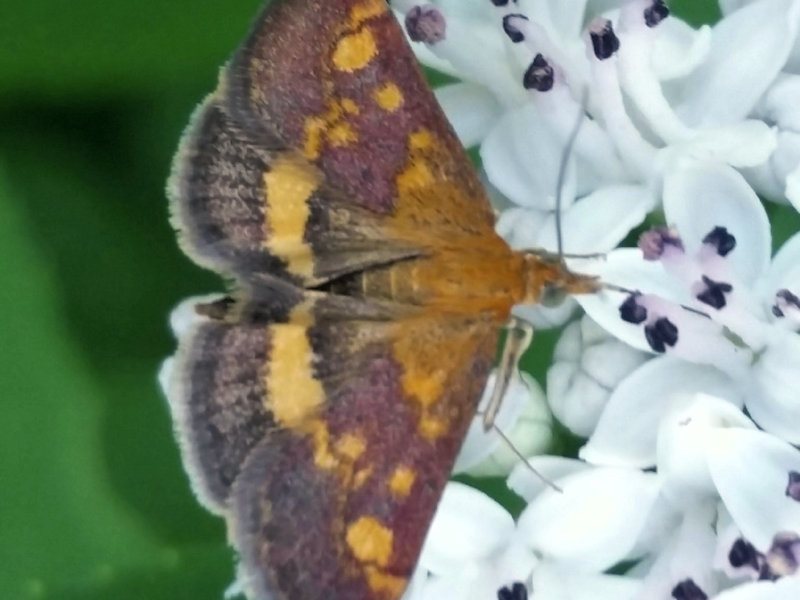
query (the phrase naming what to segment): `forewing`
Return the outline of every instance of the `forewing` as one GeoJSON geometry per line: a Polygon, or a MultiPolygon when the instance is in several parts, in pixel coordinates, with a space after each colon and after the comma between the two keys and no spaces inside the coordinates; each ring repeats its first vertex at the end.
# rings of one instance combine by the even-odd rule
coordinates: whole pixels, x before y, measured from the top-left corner
{"type": "Polygon", "coordinates": [[[320,170],[274,137],[256,136],[236,124],[223,107],[223,95],[218,90],[195,111],[176,156],[168,189],[171,203],[172,224],[178,230],[182,249],[199,264],[238,279],[241,283],[259,285],[264,278],[277,277],[301,286],[310,286],[369,265],[384,263],[418,254],[417,248],[408,244],[388,244],[378,231],[375,215],[352,204],[329,186],[320,170]]]}
{"type": "Polygon", "coordinates": [[[299,304],[284,323],[245,322],[204,321],[182,348],[183,361],[176,369],[194,368],[194,377],[173,376],[173,381],[190,381],[189,386],[174,387],[171,400],[184,444],[184,456],[195,486],[209,506],[227,516],[231,537],[242,558],[244,582],[252,599],[357,600],[397,599],[413,569],[433,513],[494,358],[497,324],[490,321],[409,317],[400,321],[370,320],[368,310],[360,320],[319,319],[321,300],[299,304]]]}
{"type": "Polygon", "coordinates": [[[418,224],[424,223],[446,229],[485,234],[493,226],[493,215],[481,185],[465,153],[431,91],[396,20],[384,0],[277,0],[266,8],[243,47],[238,51],[227,71],[227,102],[235,119],[249,130],[262,132],[266,140],[275,137],[300,152],[323,172],[328,183],[354,204],[392,218],[390,234],[401,237],[418,233],[419,227],[409,227],[409,212],[414,211],[418,224]]]}
{"type": "Polygon", "coordinates": [[[441,245],[456,246],[485,241],[496,242],[492,212],[474,169],[431,92],[396,21],[383,0],[277,0],[267,6],[245,43],[222,73],[219,89],[197,110],[178,152],[169,188],[174,226],[181,231],[182,246],[198,263],[250,283],[268,272],[308,288],[344,274],[413,256],[430,255],[441,245]]]}

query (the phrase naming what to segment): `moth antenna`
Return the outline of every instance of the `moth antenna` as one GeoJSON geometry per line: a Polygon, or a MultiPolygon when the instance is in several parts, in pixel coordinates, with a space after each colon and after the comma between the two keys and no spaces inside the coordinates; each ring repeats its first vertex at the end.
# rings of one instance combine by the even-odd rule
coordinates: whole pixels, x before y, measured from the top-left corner
{"type": "Polygon", "coordinates": [[[504,432],[494,423],[492,423],[491,427],[511,450],[533,474],[549,487],[559,493],[563,493],[563,489],[559,487],[556,483],[546,477],[535,468],[530,462],[516,447],[504,432]]]}
{"type": "Polygon", "coordinates": [[[562,199],[568,162],[573,150],[578,135],[583,124],[585,113],[585,109],[588,99],[588,92],[585,87],[582,94],[579,113],[565,145],[559,167],[556,192],[555,213],[555,217],[557,248],[558,256],[562,259],[564,258],[563,245],[562,217],[562,199]]]}
{"type": "Polygon", "coordinates": [[[611,283],[605,282],[601,284],[604,289],[617,292],[624,293],[630,295],[634,295],[641,294],[641,292],[637,290],[633,290],[628,288],[611,283]]]}

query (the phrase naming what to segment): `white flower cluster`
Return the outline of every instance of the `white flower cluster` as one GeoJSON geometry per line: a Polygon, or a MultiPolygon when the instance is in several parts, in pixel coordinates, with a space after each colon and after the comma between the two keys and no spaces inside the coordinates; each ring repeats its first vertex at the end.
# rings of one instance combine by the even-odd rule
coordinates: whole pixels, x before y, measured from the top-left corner
{"type": "MultiPolygon", "coordinates": [[[[568,253],[608,252],[605,260],[570,260],[570,267],[632,292],[609,291],[578,299],[587,316],[564,329],[543,392],[531,378],[512,384],[497,422],[531,464],[521,463],[498,436],[472,428],[456,467],[474,475],[507,475],[507,485],[526,502],[516,519],[490,497],[461,483],[448,484],[406,599],[538,600],[786,600],[800,598],[800,450],[800,262],[800,234],[793,236],[774,255],[769,219],[759,197],[800,206],[800,0],[719,0],[723,18],[712,27],[693,28],[671,15],[663,0],[439,0],[425,4],[404,0],[392,2],[421,61],[460,80],[436,92],[465,146],[479,146],[486,181],[502,208],[497,229],[514,247],[556,249],[555,216],[559,172],[571,134],[578,131],[561,178],[564,246],[568,253]],[[576,458],[540,456],[552,438],[551,414],[586,442],[576,458]],[[655,209],[662,209],[666,225],[643,233],[638,249],[613,249],[655,209]],[[531,466],[555,486],[549,486],[531,472],[531,466]]],[[[537,323],[563,323],[575,305],[558,313],[520,312],[537,323]]]]}

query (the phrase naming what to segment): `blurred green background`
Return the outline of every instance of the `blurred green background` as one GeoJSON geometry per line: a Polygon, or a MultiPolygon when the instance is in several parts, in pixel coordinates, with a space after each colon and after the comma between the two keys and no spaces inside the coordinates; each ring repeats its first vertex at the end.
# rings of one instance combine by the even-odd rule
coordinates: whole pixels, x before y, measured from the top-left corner
{"type": "MultiPolygon", "coordinates": [[[[255,0],[147,2],[29,1],[5,5],[0,21],[0,349],[0,599],[218,599],[233,577],[233,565],[221,521],[204,513],[191,495],[172,436],[169,415],[155,383],[159,362],[175,348],[167,327],[167,313],[184,296],[221,289],[218,279],[194,266],[178,252],[167,218],[164,184],[176,143],[194,105],[214,87],[218,68],[242,38],[261,2],[255,0]]],[[[695,22],[712,20],[717,12],[712,0],[672,2],[695,22]]],[[[548,356],[552,337],[537,346],[536,356],[548,356]]]]}

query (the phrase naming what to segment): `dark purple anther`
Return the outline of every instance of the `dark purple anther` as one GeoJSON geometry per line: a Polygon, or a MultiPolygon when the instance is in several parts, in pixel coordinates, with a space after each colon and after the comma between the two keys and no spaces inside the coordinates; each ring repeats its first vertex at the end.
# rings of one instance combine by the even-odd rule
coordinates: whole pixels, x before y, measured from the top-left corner
{"type": "Polygon", "coordinates": [[[644,10],[644,20],[647,27],[652,28],[656,26],[671,13],[663,0],[653,0],[652,5],[644,10]]]}
{"type": "Polygon", "coordinates": [[[594,53],[599,60],[604,60],[609,58],[619,49],[620,45],[619,39],[614,32],[611,21],[607,20],[599,20],[591,27],[589,31],[594,53]]]}
{"type": "Polygon", "coordinates": [[[653,350],[658,353],[664,353],[667,346],[674,347],[678,340],[678,327],[666,317],[658,318],[653,324],[645,326],[645,336],[648,343],[653,350]]]}
{"type": "Polygon", "coordinates": [[[781,289],[776,294],[776,303],[772,306],[772,311],[775,316],[781,318],[785,316],[784,309],[789,307],[793,307],[796,309],[800,309],[800,298],[788,289],[781,289]]]}
{"type": "Polygon", "coordinates": [[[638,325],[647,319],[647,309],[638,303],[637,299],[639,298],[639,294],[630,294],[619,308],[620,316],[622,320],[629,323],[638,325]]]}
{"type": "Polygon", "coordinates": [[[798,570],[798,565],[800,562],[800,537],[797,533],[790,531],[778,532],[774,537],[772,544],[765,556],[766,563],[765,568],[765,578],[776,579],[780,577],[794,575],[798,570]]]}
{"type": "Polygon", "coordinates": [[[498,590],[497,596],[498,600],[528,600],[528,594],[527,589],[523,583],[517,582],[510,587],[504,587],[498,590]]]}
{"type": "Polygon", "coordinates": [[[541,54],[537,54],[533,61],[526,71],[523,78],[523,86],[527,89],[534,89],[540,92],[546,92],[553,88],[554,80],[554,73],[553,69],[541,54]]]}
{"type": "Polygon", "coordinates": [[[680,237],[675,229],[666,227],[655,227],[641,234],[638,244],[639,248],[642,250],[644,259],[650,261],[660,260],[666,246],[672,246],[684,252],[684,247],[680,237]]]}
{"type": "Polygon", "coordinates": [[[679,600],[707,600],[708,596],[704,593],[702,589],[698,587],[692,579],[684,580],[674,587],[671,594],[674,599],[679,600]]]}
{"type": "Polygon", "coordinates": [[[717,226],[703,238],[703,243],[715,247],[718,255],[724,257],[736,247],[736,239],[725,227],[717,226]]]}
{"type": "Polygon", "coordinates": [[[758,573],[764,556],[758,552],[752,544],[743,538],[738,538],[732,546],[728,556],[729,563],[735,568],[740,568],[746,566],[752,567],[758,573]]]}
{"type": "Polygon", "coordinates": [[[800,472],[794,471],[789,471],[788,482],[785,492],[786,496],[796,501],[800,502],[800,472]]]}
{"type": "Polygon", "coordinates": [[[716,282],[703,274],[702,280],[705,285],[704,289],[695,296],[701,302],[719,311],[726,306],[727,302],[725,294],[732,292],[733,288],[730,284],[723,282],[716,282]]]}
{"type": "Polygon", "coordinates": [[[423,42],[430,45],[433,45],[445,39],[446,35],[446,22],[442,13],[434,5],[427,5],[423,6],[415,6],[406,14],[405,23],[410,39],[416,42],[423,42]]]}
{"type": "Polygon", "coordinates": [[[504,31],[513,43],[517,43],[522,42],[525,38],[524,34],[513,24],[513,20],[516,19],[528,20],[527,16],[520,14],[510,14],[503,17],[503,27],[504,31]]]}

